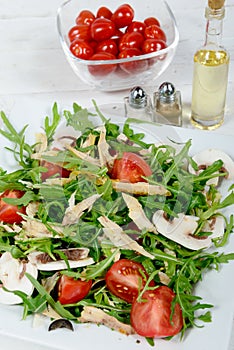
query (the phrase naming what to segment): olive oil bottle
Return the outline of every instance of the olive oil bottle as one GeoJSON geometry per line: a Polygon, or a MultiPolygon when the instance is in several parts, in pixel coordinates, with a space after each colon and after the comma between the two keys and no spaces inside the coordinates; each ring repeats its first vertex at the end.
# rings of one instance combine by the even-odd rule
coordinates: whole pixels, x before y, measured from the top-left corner
{"type": "Polygon", "coordinates": [[[217,128],[223,123],[226,98],[226,94],[228,79],[229,62],[230,58],[229,54],[222,45],[222,34],[223,20],[225,13],[224,0],[208,0],[208,5],[206,8],[205,15],[207,20],[206,31],[206,36],[204,45],[194,54],[194,66],[192,91],[191,120],[192,124],[198,128],[211,130],[217,128]]]}

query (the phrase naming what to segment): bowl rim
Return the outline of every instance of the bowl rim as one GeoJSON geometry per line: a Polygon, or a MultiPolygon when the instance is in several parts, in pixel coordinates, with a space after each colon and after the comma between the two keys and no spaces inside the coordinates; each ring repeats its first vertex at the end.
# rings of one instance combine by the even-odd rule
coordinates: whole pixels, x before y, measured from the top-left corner
{"type": "Polygon", "coordinates": [[[105,64],[105,65],[125,63],[126,62],[139,61],[165,55],[172,49],[176,49],[179,42],[179,32],[176,20],[174,15],[171,9],[166,0],[162,0],[166,8],[171,17],[174,29],[175,34],[174,39],[170,45],[163,49],[147,54],[143,54],[138,56],[134,56],[129,58],[119,58],[108,60],[87,60],[81,59],[72,54],[68,45],[65,40],[62,32],[61,15],[63,8],[69,3],[74,0],[67,0],[61,4],[58,9],[56,18],[57,28],[59,36],[60,42],[66,55],[70,57],[74,61],[81,64],[88,65],[100,65],[105,64]]]}

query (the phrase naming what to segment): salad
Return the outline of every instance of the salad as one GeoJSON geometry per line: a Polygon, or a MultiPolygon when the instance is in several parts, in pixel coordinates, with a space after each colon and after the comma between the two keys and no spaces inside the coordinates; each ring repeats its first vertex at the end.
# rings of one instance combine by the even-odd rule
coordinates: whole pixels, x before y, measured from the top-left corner
{"type": "Polygon", "coordinates": [[[191,139],[181,145],[171,141],[167,144],[146,143],[144,134],[134,131],[134,120],[125,119],[122,127],[104,116],[93,101],[95,109],[94,113],[74,103],[72,111],[65,110],[60,116],[56,102],[53,107],[51,118],[45,118],[42,132],[37,134],[35,144],[28,144],[25,137],[27,125],[19,133],[2,111],[3,127],[0,132],[13,145],[5,148],[14,156],[17,166],[12,172],[0,167],[0,304],[22,304],[23,318],[36,313],[46,315],[53,320],[49,330],[64,327],[71,329],[73,322],[102,324],[127,335],[136,334],[145,337],[152,346],[156,338],[169,338],[179,334],[183,337],[187,329],[212,320],[212,305],[204,302],[194,291],[197,284],[202,282],[203,274],[212,269],[219,270],[219,266],[234,259],[234,253],[225,254],[222,250],[233,231],[233,215],[226,217],[223,209],[234,204],[233,184],[224,198],[219,191],[225,179],[234,176],[234,163],[228,155],[218,150],[206,150],[192,157],[190,153],[191,139]]]}

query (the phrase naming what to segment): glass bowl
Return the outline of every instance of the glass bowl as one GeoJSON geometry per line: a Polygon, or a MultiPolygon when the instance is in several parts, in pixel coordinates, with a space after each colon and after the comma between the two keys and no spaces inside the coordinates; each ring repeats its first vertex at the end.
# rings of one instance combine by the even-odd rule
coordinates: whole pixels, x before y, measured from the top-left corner
{"type": "Polygon", "coordinates": [[[84,2],[79,0],[69,0],[62,4],[57,13],[57,27],[62,47],[66,57],[74,72],[82,81],[99,90],[106,91],[115,91],[127,89],[137,85],[151,84],[162,74],[172,61],[179,41],[179,35],[175,19],[173,14],[167,3],[163,0],[143,0],[129,0],[127,3],[133,7],[135,13],[134,18],[135,21],[142,21],[146,18],[154,16],[158,19],[167,39],[167,47],[158,51],[127,58],[104,60],[88,60],[80,59],[73,55],[70,50],[70,42],[68,36],[69,30],[74,26],[77,15],[83,10],[90,10],[96,15],[98,9],[103,6],[108,7],[112,12],[124,3],[118,0],[88,0],[84,2]]]}

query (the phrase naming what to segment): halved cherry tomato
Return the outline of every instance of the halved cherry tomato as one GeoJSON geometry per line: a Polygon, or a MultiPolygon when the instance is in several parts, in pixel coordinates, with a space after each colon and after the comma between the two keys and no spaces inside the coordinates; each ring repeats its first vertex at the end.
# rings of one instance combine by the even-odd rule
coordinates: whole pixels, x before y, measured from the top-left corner
{"type": "Polygon", "coordinates": [[[90,28],[90,30],[91,36],[94,40],[99,42],[104,40],[109,39],[114,35],[115,31],[115,23],[110,20],[106,18],[97,18],[91,23],[90,28]]]}
{"type": "Polygon", "coordinates": [[[83,24],[82,25],[78,25],[74,26],[69,30],[68,35],[70,42],[74,41],[76,39],[80,39],[89,41],[91,38],[90,30],[90,26],[83,24]]]}
{"type": "Polygon", "coordinates": [[[70,304],[75,303],[83,299],[88,294],[90,290],[92,285],[92,281],[91,280],[85,281],[78,279],[77,280],[71,277],[64,275],[63,274],[59,280],[58,287],[58,299],[61,304],[70,304]]]}
{"type": "Polygon", "coordinates": [[[160,26],[156,25],[151,25],[147,27],[146,26],[144,33],[144,35],[146,39],[155,39],[164,40],[162,41],[166,42],[166,35],[165,33],[160,26]]]}
{"type": "Polygon", "coordinates": [[[22,218],[18,213],[26,214],[26,209],[24,206],[20,207],[16,206],[18,205],[9,204],[4,201],[4,198],[13,198],[11,199],[21,198],[25,193],[24,191],[16,190],[6,190],[5,192],[1,194],[0,199],[0,221],[10,224],[16,223],[17,224],[21,223],[23,219],[22,218]]]}
{"type": "Polygon", "coordinates": [[[173,336],[180,332],[182,328],[183,324],[183,320],[181,308],[178,302],[175,306],[173,314],[172,311],[172,302],[175,297],[174,293],[169,287],[165,286],[161,286],[151,291],[149,290],[143,293],[141,303],[136,300],[132,303],[131,316],[131,324],[135,331],[140,335],[146,337],[157,337],[157,338],[173,336]]]}
{"type": "Polygon", "coordinates": [[[122,51],[128,48],[136,48],[141,49],[141,47],[144,41],[144,38],[142,34],[138,32],[127,32],[120,38],[119,45],[119,50],[122,51]]]}
{"type": "Polygon", "coordinates": [[[162,40],[156,39],[146,39],[143,44],[142,46],[142,50],[144,54],[146,54],[157,51],[161,50],[167,47],[166,43],[162,40]]]}
{"type": "Polygon", "coordinates": [[[160,25],[160,23],[158,19],[154,17],[149,17],[145,19],[144,22],[146,26],[155,25],[161,26],[160,25]]]}
{"type": "MultiPolygon", "coordinates": [[[[148,276],[146,271],[143,266],[139,263],[131,260],[125,259],[120,259],[113,264],[106,274],[105,279],[107,286],[111,293],[120,298],[128,302],[128,303],[132,303],[138,296],[140,290],[142,290],[146,283],[148,276]]],[[[150,281],[150,286],[154,286],[154,281],[150,281]]]]}
{"type": "Polygon", "coordinates": [[[129,25],[133,21],[134,15],[134,9],[128,4],[122,4],[124,5],[120,5],[113,14],[111,18],[111,19],[115,24],[117,28],[123,28],[129,25]]]}
{"type": "Polygon", "coordinates": [[[89,43],[84,40],[80,39],[76,39],[71,43],[70,48],[70,50],[75,57],[86,60],[90,59],[93,54],[94,51],[92,47],[89,43]]]}
{"type": "MultiPolygon", "coordinates": [[[[116,67],[116,64],[106,62],[108,63],[107,64],[95,65],[88,65],[89,72],[93,75],[97,77],[102,77],[107,75],[110,74],[115,71],[116,67]]],[[[92,56],[90,58],[91,62],[93,60],[107,60],[105,61],[116,59],[116,57],[110,53],[106,52],[100,52],[96,53],[92,56]]]]}
{"type": "Polygon", "coordinates": [[[112,12],[110,9],[104,6],[103,6],[98,9],[96,17],[98,18],[99,17],[110,19],[111,19],[113,13],[112,12]]]}
{"type": "Polygon", "coordinates": [[[124,152],[121,158],[119,158],[115,159],[113,167],[110,173],[111,178],[113,179],[117,179],[121,181],[129,182],[133,183],[140,182],[144,182],[147,181],[141,177],[143,176],[147,177],[153,174],[150,168],[150,167],[142,157],[134,153],[130,152],[124,152]]]}
{"type": "Polygon", "coordinates": [[[113,54],[115,56],[117,55],[118,51],[118,47],[115,40],[113,39],[109,39],[102,41],[98,43],[95,49],[96,53],[99,52],[107,52],[113,54]]]}
{"type": "Polygon", "coordinates": [[[42,161],[44,162],[41,162],[41,166],[47,168],[48,170],[44,172],[41,172],[41,180],[44,181],[48,178],[55,176],[64,178],[68,178],[70,174],[70,171],[67,169],[60,166],[56,164],[51,163],[46,161],[42,161]]]}

